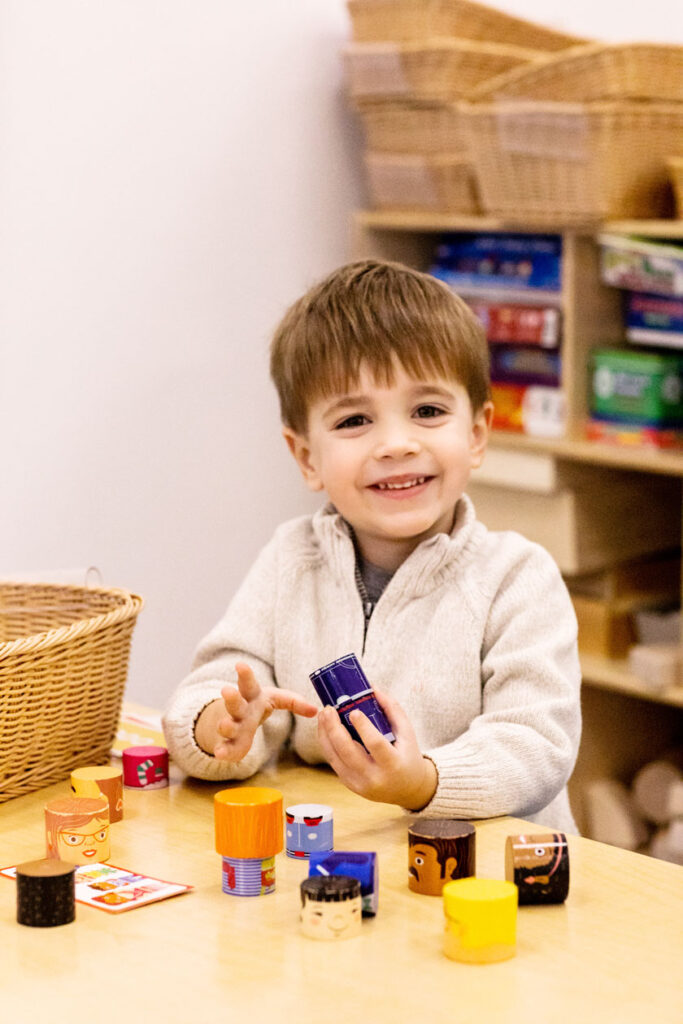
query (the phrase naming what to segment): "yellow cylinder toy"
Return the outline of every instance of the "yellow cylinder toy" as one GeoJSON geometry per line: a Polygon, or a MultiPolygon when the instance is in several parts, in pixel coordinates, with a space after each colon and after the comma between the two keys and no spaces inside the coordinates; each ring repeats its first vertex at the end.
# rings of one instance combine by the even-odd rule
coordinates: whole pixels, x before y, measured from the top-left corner
{"type": "Polygon", "coordinates": [[[444,909],[446,920],[443,950],[448,958],[466,963],[491,963],[511,958],[516,952],[517,887],[509,881],[475,878],[465,878],[449,882],[443,888],[444,909]]]}
{"type": "Polygon", "coordinates": [[[109,801],[110,821],[112,823],[122,820],[123,815],[123,780],[121,767],[107,766],[89,766],[76,769],[71,773],[70,781],[72,790],[76,796],[97,798],[103,796],[109,801]]]}

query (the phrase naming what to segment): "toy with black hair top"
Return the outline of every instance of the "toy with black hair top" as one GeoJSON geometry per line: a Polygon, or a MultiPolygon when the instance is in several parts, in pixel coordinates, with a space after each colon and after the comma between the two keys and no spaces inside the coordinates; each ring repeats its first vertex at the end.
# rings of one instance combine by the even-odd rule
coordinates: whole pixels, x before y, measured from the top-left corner
{"type": "Polygon", "coordinates": [[[354,937],[360,934],[362,918],[361,899],[361,888],[359,879],[344,875],[307,877],[300,884],[301,903],[300,922],[302,934],[310,938],[326,941],[332,941],[354,937]]]}

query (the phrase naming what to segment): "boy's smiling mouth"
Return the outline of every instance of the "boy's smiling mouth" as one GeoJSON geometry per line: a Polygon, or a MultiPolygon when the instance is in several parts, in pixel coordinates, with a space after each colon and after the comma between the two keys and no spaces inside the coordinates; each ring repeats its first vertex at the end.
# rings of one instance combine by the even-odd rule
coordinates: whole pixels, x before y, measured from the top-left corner
{"type": "Polygon", "coordinates": [[[409,493],[413,494],[419,489],[423,488],[433,477],[425,475],[413,475],[409,476],[404,474],[386,478],[369,485],[370,489],[388,496],[396,497],[405,496],[409,493]]]}

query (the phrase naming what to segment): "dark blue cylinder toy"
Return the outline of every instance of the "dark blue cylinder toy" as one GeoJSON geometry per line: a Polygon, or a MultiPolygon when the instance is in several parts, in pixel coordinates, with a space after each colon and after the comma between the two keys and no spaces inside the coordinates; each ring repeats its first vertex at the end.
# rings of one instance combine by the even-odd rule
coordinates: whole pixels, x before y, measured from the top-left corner
{"type": "Polygon", "coordinates": [[[362,743],[360,737],[349,720],[349,713],[357,708],[365,714],[382,735],[392,742],[395,738],[390,725],[375,696],[372,688],[355,654],[351,653],[328,664],[310,674],[311,681],[322,703],[336,708],[344,725],[354,740],[362,743]]]}

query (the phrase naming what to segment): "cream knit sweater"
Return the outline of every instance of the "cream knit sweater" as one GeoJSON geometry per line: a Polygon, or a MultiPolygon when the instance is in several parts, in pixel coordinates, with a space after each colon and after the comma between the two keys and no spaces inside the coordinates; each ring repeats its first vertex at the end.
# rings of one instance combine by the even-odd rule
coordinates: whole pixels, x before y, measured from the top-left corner
{"type": "Polygon", "coordinates": [[[364,638],[364,616],[354,576],[355,551],[346,525],[332,505],[282,525],[261,553],[221,620],[199,646],[191,674],[178,686],[163,719],[170,754],[188,774],[210,780],[249,778],[286,740],[307,763],[323,762],[315,719],[298,718],[279,710],[257,731],[251,750],[240,764],[221,762],[204,753],[194,741],[194,724],[203,707],[219,696],[221,687],[235,680],[234,661],[246,660],[262,685],[279,685],[317,701],[308,673],[348,652],[356,652],[372,685],[398,699],[413,724],[421,750],[434,761],[438,772],[438,789],[422,815],[471,819],[509,814],[532,819],[549,828],[576,832],[565,788],[574,765],[580,737],[580,675],[573,608],[558,569],[546,551],[513,532],[492,533],[476,520],[472,504],[466,496],[459,501],[452,535],[439,534],[423,542],[396,571],[377,603],[364,638]]]}

